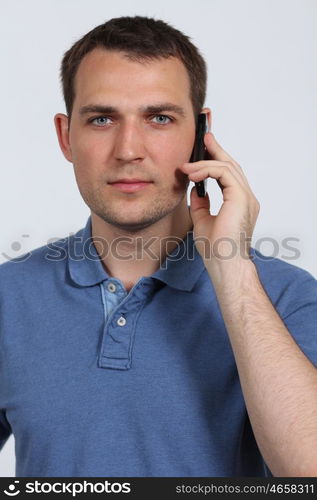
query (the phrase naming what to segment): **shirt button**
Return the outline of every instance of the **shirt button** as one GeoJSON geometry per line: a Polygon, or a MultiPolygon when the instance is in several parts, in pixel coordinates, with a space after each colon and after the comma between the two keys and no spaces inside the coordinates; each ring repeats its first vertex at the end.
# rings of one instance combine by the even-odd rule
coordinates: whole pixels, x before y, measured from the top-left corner
{"type": "Polygon", "coordinates": [[[117,324],[120,326],[124,326],[126,323],[126,319],[122,316],[117,320],[117,324]]]}
{"type": "Polygon", "coordinates": [[[116,285],[114,283],[110,282],[111,283],[108,283],[107,287],[110,292],[115,292],[116,290],[116,285]]]}

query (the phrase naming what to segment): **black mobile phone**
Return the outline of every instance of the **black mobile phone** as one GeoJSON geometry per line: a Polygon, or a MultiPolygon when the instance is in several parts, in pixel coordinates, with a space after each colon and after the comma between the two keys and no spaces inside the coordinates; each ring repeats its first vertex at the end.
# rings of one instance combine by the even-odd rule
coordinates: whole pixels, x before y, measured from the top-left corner
{"type": "MultiPolygon", "coordinates": [[[[203,113],[199,113],[196,125],[196,134],[194,146],[191,157],[190,162],[195,162],[201,160],[206,159],[206,148],[204,144],[204,136],[208,129],[207,115],[203,113]]],[[[204,180],[199,182],[195,183],[197,193],[199,197],[204,197],[206,192],[206,180],[204,180]]]]}

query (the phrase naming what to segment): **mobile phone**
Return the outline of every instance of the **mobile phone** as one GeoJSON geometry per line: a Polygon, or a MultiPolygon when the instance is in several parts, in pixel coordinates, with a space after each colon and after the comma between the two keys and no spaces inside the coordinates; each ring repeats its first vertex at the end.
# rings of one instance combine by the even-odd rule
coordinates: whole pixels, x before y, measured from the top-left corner
{"type": "MultiPolygon", "coordinates": [[[[203,113],[199,113],[196,125],[196,132],[195,141],[191,157],[190,162],[195,162],[201,160],[206,159],[206,148],[204,144],[204,136],[208,129],[207,115],[203,113]]],[[[205,180],[195,183],[197,193],[199,197],[204,197],[206,192],[206,178],[205,180]]]]}

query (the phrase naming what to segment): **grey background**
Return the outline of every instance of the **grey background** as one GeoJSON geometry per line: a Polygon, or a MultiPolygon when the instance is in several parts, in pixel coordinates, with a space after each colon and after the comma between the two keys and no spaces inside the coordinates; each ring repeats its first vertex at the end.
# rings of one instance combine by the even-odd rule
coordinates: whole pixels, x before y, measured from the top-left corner
{"type": "MultiPolygon", "coordinates": [[[[306,269],[317,277],[316,250],[316,179],[317,142],[316,137],[317,107],[317,29],[317,0],[197,0],[193,1],[147,0],[120,1],[90,0],[2,0],[0,27],[1,80],[1,169],[0,202],[1,224],[0,263],[48,243],[49,238],[62,238],[84,226],[89,213],[77,189],[71,164],[66,161],[59,149],[53,122],[54,113],[65,112],[59,80],[59,66],[63,54],[78,38],[97,25],[115,16],[140,14],[163,19],[186,33],[201,50],[207,61],[209,70],[208,96],[206,102],[213,112],[213,131],[218,141],[241,165],[261,205],[261,209],[252,243],[263,253],[281,258],[306,269]],[[292,243],[300,255],[294,260],[289,260],[295,253],[285,248],[285,238],[297,238],[292,243]]],[[[11,436],[0,455],[0,476],[14,476],[14,441],[11,436]]],[[[208,190],[212,199],[212,211],[219,209],[221,201],[219,188],[210,180],[208,190]]]]}

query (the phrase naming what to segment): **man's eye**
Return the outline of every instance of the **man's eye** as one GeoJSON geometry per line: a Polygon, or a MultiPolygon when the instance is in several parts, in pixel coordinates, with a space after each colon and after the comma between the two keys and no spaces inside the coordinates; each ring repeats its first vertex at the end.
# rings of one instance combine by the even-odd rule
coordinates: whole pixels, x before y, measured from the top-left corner
{"type": "Polygon", "coordinates": [[[156,115],[151,119],[156,120],[155,123],[159,124],[164,125],[173,121],[172,118],[169,117],[165,115],[156,115]]]}
{"type": "Polygon", "coordinates": [[[98,126],[102,126],[107,125],[110,123],[110,119],[108,117],[102,116],[100,117],[94,118],[90,120],[89,121],[89,122],[98,126]]]}

